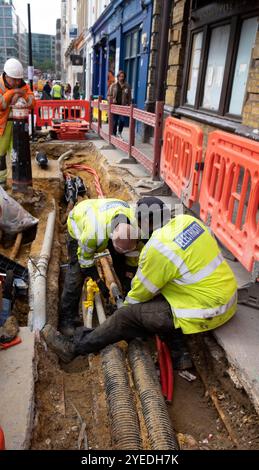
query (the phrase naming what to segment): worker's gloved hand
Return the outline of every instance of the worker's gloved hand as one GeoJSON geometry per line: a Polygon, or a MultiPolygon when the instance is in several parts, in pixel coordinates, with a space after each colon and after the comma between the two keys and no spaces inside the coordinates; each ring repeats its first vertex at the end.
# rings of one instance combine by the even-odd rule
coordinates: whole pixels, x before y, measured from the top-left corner
{"type": "Polygon", "coordinates": [[[97,282],[97,285],[100,290],[101,294],[103,295],[104,299],[108,301],[110,297],[110,293],[108,288],[103,280],[99,278],[96,282],[97,282]]]}

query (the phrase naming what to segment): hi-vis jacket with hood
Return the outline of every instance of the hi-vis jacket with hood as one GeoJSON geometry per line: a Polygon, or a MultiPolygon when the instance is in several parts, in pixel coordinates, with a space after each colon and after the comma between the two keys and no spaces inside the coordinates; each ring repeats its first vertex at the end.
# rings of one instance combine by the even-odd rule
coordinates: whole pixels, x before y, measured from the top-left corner
{"type": "MultiPolygon", "coordinates": [[[[0,136],[3,136],[7,123],[11,110],[10,106],[12,98],[15,94],[15,89],[9,88],[5,83],[3,76],[1,76],[0,79],[0,136]]],[[[27,102],[29,107],[33,108],[35,101],[34,95],[29,86],[23,81],[20,89],[26,91],[23,97],[27,102]]]]}
{"type": "Polygon", "coordinates": [[[188,215],[178,215],[164,227],[154,232],[148,243],[141,252],[138,271],[132,282],[132,287],[126,299],[126,303],[133,304],[148,301],[158,294],[162,294],[171,306],[173,323],[176,328],[181,328],[184,334],[190,334],[213,329],[223,324],[233,316],[236,310],[237,300],[237,283],[232,271],[222,255],[216,242],[205,225],[197,219],[188,215]]]}
{"type": "MultiPolygon", "coordinates": [[[[78,258],[80,266],[83,268],[91,267],[94,263],[94,254],[97,252],[102,252],[107,248],[112,231],[114,227],[112,223],[116,217],[122,216],[121,221],[125,223],[129,223],[137,228],[137,223],[134,211],[127,202],[116,199],[92,199],[83,201],[76,205],[74,209],[70,212],[67,223],[70,236],[78,241],[78,258]]],[[[139,253],[133,252],[126,255],[126,264],[132,265],[132,258],[136,258],[136,265],[137,265],[139,253]]]]}

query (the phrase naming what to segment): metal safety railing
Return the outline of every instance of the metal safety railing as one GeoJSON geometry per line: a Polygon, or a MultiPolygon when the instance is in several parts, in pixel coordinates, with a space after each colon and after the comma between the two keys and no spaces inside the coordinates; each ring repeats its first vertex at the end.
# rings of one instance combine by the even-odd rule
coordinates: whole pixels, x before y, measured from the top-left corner
{"type": "Polygon", "coordinates": [[[110,103],[103,103],[101,97],[97,97],[99,99],[90,101],[91,112],[90,123],[90,127],[101,137],[109,143],[128,154],[129,157],[133,157],[137,161],[144,166],[147,171],[155,178],[159,177],[160,171],[160,163],[162,140],[163,112],[164,106],[164,102],[156,102],[155,113],[144,111],[137,108],[133,105],[129,106],[121,106],[110,103]],[[136,123],[138,122],[154,128],[154,141],[151,154],[138,146],[136,139],[136,123]],[[128,141],[120,139],[113,134],[113,115],[117,115],[127,117],[129,120],[129,137],[128,141]],[[102,115],[104,111],[108,113],[108,126],[103,125],[102,115]],[[93,110],[97,108],[97,121],[94,123],[93,116],[93,110]]]}

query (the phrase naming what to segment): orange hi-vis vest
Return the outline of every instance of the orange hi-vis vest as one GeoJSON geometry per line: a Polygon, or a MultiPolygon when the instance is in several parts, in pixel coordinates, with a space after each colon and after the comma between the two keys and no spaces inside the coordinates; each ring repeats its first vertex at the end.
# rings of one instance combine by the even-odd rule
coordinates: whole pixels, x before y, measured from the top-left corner
{"type": "MultiPolygon", "coordinates": [[[[0,136],[3,136],[6,126],[11,108],[10,107],[11,101],[15,93],[15,89],[8,89],[5,84],[3,77],[1,75],[0,80],[0,136]]],[[[30,89],[29,85],[26,84],[20,89],[25,91],[25,95],[22,97],[28,102],[28,107],[33,108],[35,103],[35,100],[33,92],[30,89]]]]}

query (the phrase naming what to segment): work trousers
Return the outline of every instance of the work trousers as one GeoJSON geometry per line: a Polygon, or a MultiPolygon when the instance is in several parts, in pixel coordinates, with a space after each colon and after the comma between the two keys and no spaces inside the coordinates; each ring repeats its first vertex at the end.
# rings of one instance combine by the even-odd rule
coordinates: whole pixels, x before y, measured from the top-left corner
{"type": "MultiPolygon", "coordinates": [[[[78,316],[79,304],[85,279],[85,275],[82,271],[79,264],[77,255],[78,241],[69,236],[67,245],[69,262],[65,278],[63,290],[61,297],[60,312],[59,321],[61,326],[69,324],[71,325],[78,316]]],[[[112,243],[108,245],[113,262],[114,269],[126,293],[130,290],[130,286],[131,280],[125,276],[126,271],[132,270],[133,275],[136,269],[127,267],[125,263],[125,256],[117,253],[114,249],[112,243]]]]}
{"type": "Polygon", "coordinates": [[[68,260],[69,262],[65,277],[64,285],[61,297],[60,310],[60,314],[59,319],[60,325],[73,324],[74,320],[78,315],[79,304],[84,283],[85,277],[81,270],[78,260],[77,252],[78,248],[78,241],[69,236],[67,244],[68,256],[68,260]]]}
{"type": "Polygon", "coordinates": [[[172,318],[172,314],[170,305],[162,296],[158,296],[151,301],[143,303],[129,305],[123,307],[118,310],[101,325],[94,330],[90,330],[83,327],[76,330],[73,339],[75,347],[75,351],[77,355],[83,355],[101,350],[108,345],[123,340],[129,341],[137,337],[147,338],[149,336],[158,335],[168,342],[173,336],[175,332],[172,318]]]}

